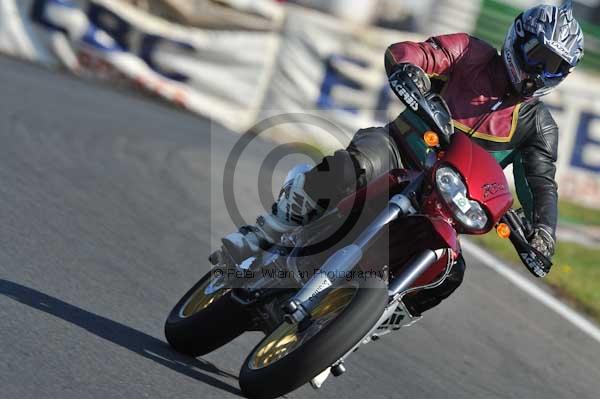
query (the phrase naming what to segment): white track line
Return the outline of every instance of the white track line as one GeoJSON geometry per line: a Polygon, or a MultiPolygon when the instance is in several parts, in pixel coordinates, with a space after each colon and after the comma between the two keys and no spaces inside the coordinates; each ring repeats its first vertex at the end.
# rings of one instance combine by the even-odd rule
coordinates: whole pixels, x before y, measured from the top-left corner
{"type": "Polygon", "coordinates": [[[600,329],[581,315],[516,272],[497,258],[491,255],[481,248],[470,241],[463,239],[461,242],[463,248],[468,252],[474,256],[486,266],[492,269],[510,281],[536,299],[551,309],[570,322],[575,326],[600,343],[600,329]]]}

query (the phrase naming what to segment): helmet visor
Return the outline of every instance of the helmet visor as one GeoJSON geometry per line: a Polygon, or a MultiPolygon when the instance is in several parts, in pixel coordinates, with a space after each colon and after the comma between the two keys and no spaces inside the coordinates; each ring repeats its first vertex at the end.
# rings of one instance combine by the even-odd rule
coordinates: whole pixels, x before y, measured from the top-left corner
{"type": "Polygon", "coordinates": [[[521,45],[522,56],[524,61],[524,68],[527,72],[534,73],[539,73],[543,74],[545,78],[553,78],[564,77],[569,73],[570,67],[569,63],[565,61],[562,57],[541,43],[539,41],[536,37],[532,37],[521,45]]]}

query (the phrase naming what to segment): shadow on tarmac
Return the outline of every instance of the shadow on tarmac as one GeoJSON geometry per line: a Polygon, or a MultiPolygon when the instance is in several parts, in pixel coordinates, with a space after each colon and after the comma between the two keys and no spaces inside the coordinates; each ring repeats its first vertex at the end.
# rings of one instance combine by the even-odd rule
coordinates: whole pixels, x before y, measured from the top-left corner
{"type": "Polygon", "coordinates": [[[237,380],[237,376],[222,370],[207,361],[186,356],[175,352],[164,342],[142,332],[117,322],[82,309],[38,291],[4,279],[0,279],[0,294],[33,308],[73,324],[95,335],[111,342],[170,369],[229,393],[242,396],[241,392],[237,386],[228,384],[210,375],[212,374],[237,380]]]}

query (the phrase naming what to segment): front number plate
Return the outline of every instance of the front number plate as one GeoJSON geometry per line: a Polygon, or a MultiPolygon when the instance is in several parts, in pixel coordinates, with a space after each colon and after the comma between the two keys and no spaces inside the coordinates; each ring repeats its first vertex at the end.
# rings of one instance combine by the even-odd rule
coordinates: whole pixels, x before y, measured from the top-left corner
{"type": "Polygon", "coordinates": [[[459,192],[454,196],[452,200],[455,205],[462,211],[460,212],[466,213],[471,209],[471,205],[470,202],[463,193],[459,192]]]}

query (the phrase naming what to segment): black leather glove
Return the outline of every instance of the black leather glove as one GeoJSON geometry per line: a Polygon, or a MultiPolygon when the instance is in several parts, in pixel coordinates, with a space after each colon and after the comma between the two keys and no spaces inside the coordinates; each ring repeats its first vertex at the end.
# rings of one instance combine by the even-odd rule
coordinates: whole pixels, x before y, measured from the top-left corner
{"type": "Polygon", "coordinates": [[[390,80],[395,74],[399,73],[411,79],[422,93],[424,94],[428,93],[431,89],[431,82],[429,78],[425,72],[420,67],[410,63],[400,63],[395,67],[390,75],[390,80]]]}
{"type": "Polygon", "coordinates": [[[540,252],[550,260],[554,254],[555,250],[555,240],[550,232],[550,228],[543,225],[538,225],[534,227],[534,232],[529,241],[530,245],[540,252]]]}

